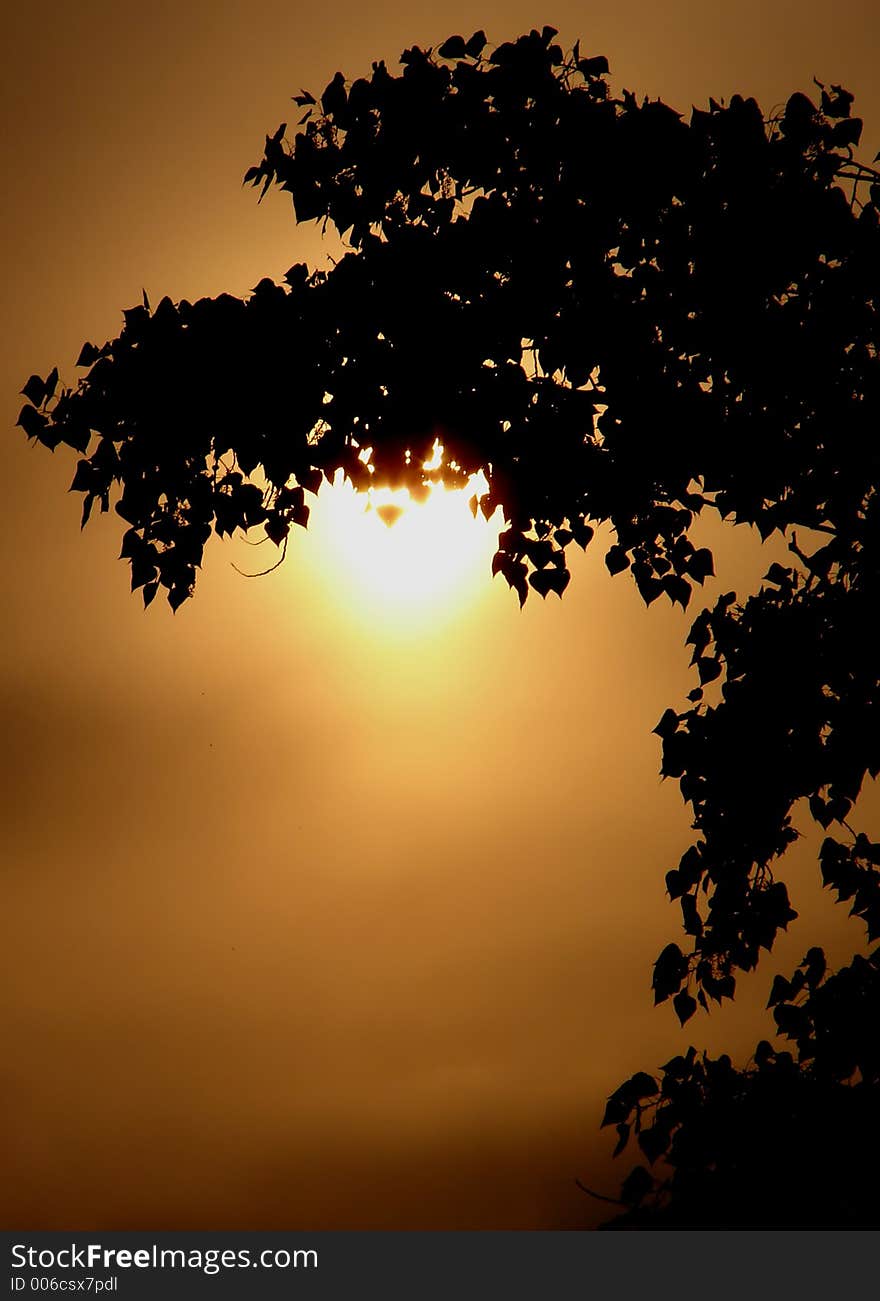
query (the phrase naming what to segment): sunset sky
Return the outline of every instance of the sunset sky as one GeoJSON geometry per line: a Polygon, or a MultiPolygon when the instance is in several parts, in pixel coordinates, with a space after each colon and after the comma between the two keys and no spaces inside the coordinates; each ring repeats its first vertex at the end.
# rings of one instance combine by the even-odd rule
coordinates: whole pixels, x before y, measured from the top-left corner
{"type": "MultiPolygon", "coordinates": [[[[819,891],[813,829],[795,849],[786,875],[799,921],[726,1009],[679,1028],[670,1007],[652,1009],[651,964],[680,926],[662,880],[688,843],[689,823],[676,782],[661,782],[657,719],[695,684],[683,644],[693,613],[643,605],[629,577],[608,578],[601,541],[576,559],[565,600],[531,598],[523,612],[502,579],[490,579],[491,530],[472,522],[463,500],[444,504],[453,567],[415,583],[408,557],[431,544],[404,520],[390,529],[322,489],[310,530],[293,538],[286,563],[269,577],[247,581],[272,548],[211,541],[195,598],[174,616],[162,601],[145,614],[117,557],[123,523],[112,513],[79,532],[80,497],[67,494],[76,456],[29,446],[15,424],[25,378],[57,364],[69,384],[81,343],[113,337],[144,287],[152,300],[246,292],[300,260],[322,267],[335,245],[294,222],[288,197],[271,192],[262,205],[239,182],[304,86],[318,94],[338,68],[351,78],[408,47],[484,28],[493,44],[551,22],[564,46],[609,57],[613,86],[661,97],[681,111],[742,91],[768,110],[817,77],[853,90],[868,161],[880,147],[880,23],[876,3],[611,4],[363,5],[84,2],[31,7],[5,16],[3,274],[4,635],[0,641],[0,734],[4,738],[0,855],[3,889],[0,1225],[10,1228],[582,1228],[605,1216],[574,1179],[613,1195],[627,1167],[598,1128],[606,1096],[634,1069],[653,1069],[690,1043],[744,1059],[773,1023],[762,1010],[774,971],[789,970],[813,942],[844,958],[864,933],[819,891]]],[[[771,561],[749,531],[702,527],[720,572],[705,593],[752,589],[771,561]]]]}

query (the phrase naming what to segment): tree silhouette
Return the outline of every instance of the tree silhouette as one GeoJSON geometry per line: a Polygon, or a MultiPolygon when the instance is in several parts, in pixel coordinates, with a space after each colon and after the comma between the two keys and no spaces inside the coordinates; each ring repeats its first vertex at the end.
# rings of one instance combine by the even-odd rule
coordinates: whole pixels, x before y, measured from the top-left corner
{"type": "MultiPolygon", "coordinates": [[[[854,158],[862,127],[846,89],[817,85],[818,103],[798,92],[770,119],[740,95],[685,118],[663,103],[610,93],[606,58],[564,52],[549,26],[489,50],[483,32],[403,52],[399,77],[380,63],[351,84],[338,72],[321,96],[295,96],[304,114],[291,141],[282,123],[244,181],[290,193],[298,220],[332,223],[351,249],[326,273],[292,266],[282,286],[264,278],[245,301],[230,296],[132,307],[117,340],[81,349],[85,377],[58,392],[58,372],[29,379],[19,423],[30,438],[81,453],[72,487],[84,495],[83,524],[96,502],[128,523],[121,550],[147,606],[162,586],[174,610],[191,595],[207,538],[261,525],[284,555],[291,527],[308,523],[307,495],[341,471],[357,488],[381,481],[424,496],[433,480],[461,486],[481,469],[490,488],[473,506],[506,517],[493,565],[520,597],[566,590],[568,545],[587,546],[600,522],[616,534],[604,560],[613,575],[628,569],[647,605],[661,596],[684,607],[713,569],[712,553],[689,539],[694,520],[705,511],[788,540],[791,565],[772,564],[760,590],[742,601],[732,591],[698,614],[688,638],[700,685],[659,720],[663,775],[677,780],[693,814],[694,841],[665,882],[681,909],[687,946],[669,943],[654,966],[655,1001],[671,999],[682,1024],[711,1000],[721,1003],[795,915],[776,864],[795,837],[791,811],[802,800],[823,829],[838,824],[850,839],[826,838],[820,855],[823,881],[866,924],[869,947],[880,937],[880,849],[847,823],[866,776],[880,772],[880,687],[873,618],[880,594],[880,359],[880,174],[854,158]],[[443,466],[425,471],[436,439],[445,450],[443,466]]],[[[820,1115],[876,1169],[880,958],[876,949],[834,976],[814,949],[788,982],[777,977],[771,997],[778,1033],[796,1044],[797,1058],[762,1042],[746,1070],[690,1052],[666,1065],[661,1083],[640,1072],[613,1094],[605,1114],[624,1147],[631,1132],[662,1177],[637,1166],[624,1185],[627,1223],[879,1221],[878,1194],[848,1156],[804,1142],[820,1115]],[[805,1171],[850,1171],[824,1201],[805,1171]],[[754,1173],[775,1160],[776,1181],[754,1173]]]]}

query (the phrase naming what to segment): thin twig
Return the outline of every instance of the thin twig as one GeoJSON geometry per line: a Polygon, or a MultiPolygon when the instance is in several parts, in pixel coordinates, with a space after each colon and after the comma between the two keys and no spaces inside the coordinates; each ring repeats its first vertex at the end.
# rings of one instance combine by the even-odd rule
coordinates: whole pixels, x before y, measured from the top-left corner
{"type": "Polygon", "coordinates": [[[285,536],[283,544],[281,555],[277,562],[265,570],[252,574],[247,573],[239,568],[234,562],[230,562],[233,568],[236,572],[245,577],[250,578],[265,576],[277,569],[283,562],[286,556],[288,538],[285,536]]]}
{"type": "Polygon", "coordinates": [[[627,1207],[629,1204],[619,1199],[600,1194],[589,1188],[579,1179],[575,1178],[575,1183],[581,1190],[595,1199],[612,1204],[620,1206],[627,1207]]]}

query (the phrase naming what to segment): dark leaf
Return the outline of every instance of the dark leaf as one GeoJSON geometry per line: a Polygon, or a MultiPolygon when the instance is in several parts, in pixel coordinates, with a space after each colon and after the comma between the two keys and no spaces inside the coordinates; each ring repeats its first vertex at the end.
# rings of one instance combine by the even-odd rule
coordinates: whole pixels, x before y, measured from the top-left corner
{"type": "Polygon", "coordinates": [[[792,997],[792,990],[788,980],[778,973],[774,979],[767,1005],[768,1009],[782,1002],[786,1001],[792,997]]]}
{"type": "Polygon", "coordinates": [[[44,381],[37,374],[32,374],[23,388],[21,392],[35,408],[41,406],[45,398],[46,392],[44,381]]]}
{"type": "Polygon", "coordinates": [[[686,991],[682,990],[673,997],[673,1006],[676,1013],[682,1026],[694,1015],[697,1009],[697,1004],[695,999],[686,991]]]}
{"type": "Polygon", "coordinates": [[[460,35],[455,35],[450,37],[441,44],[438,49],[440,56],[446,59],[456,59],[464,57],[468,52],[464,38],[460,35]]]}
{"type": "Polygon", "coordinates": [[[678,729],[679,717],[675,710],[667,708],[658,723],[653,730],[653,734],[657,735],[664,739],[674,734],[678,729]]]}
{"type": "Polygon", "coordinates": [[[96,346],[91,343],[85,342],[82,347],[76,363],[77,367],[90,367],[99,357],[100,353],[96,346]]]}
{"type": "Polygon", "coordinates": [[[807,983],[811,989],[815,989],[823,979],[827,966],[825,955],[822,949],[817,947],[810,947],[801,965],[805,967],[805,974],[807,983]]]}
{"type": "Polygon", "coordinates": [[[663,1127],[659,1127],[655,1124],[649,1128],[641,1130],[638,1136],[638,1144],[651,1164],[663,1156],[667,1149],[669,1142],[669,1136],[663,1127]]]}
{"type": "Polygon", "coordinates": [[[722,674],[722,666],[719,659],[712,657],[699,657],[696,662],[701,684],[703,686],[716,680],[722,674]]]}
{"type": "Polygon", "coordinates": [[[615,575],[629,568],[630,561],[626,551],[622,546],[614,545],[609,550],[606,555],[605,560],[606,565],[611,575],[615,575]]]}
{"type": "Polygon", "coordinates": [[[174,612],[187,600],[190,595],[188,587],[181,585],[173,585],[168,592],[168,602],[174,612]]]}
{"type": "Polygon", "coordinates": [[[626,1097],[621,1090],[617,1090],[607,1101],[600,1128],[613,1124],[617,1125],[625,1122],[631,1111],[633,1104],[626,1097]]]}
{"type": "Polygon", "coordinates": [[[662,580],[663,588],[673,603],[680,603],[684,610],[687,606],[690,600],[692,589],[686,580],[675,575],[669,575],[662,580]]]}
{"type": "Polygon", "coordinates": [[[487,42],[486,34],[482,29],[473,34],[467,42],[465,47],[465,51],[468,56],[472,58],[479,58],[487,42]]]}
{"type": "Polygon", "coordinates": [[[712,553],[708,548],[700,548],[695,551],[688,561],[687,572],[697,581],[701,583],[708,577],[714,576],[714,561],[712,553]]]}
{"type": "Polygon", "coordinates": [[[765,576],[765,580],[775,585],[780,586],[790,585],[792,578],[792,570],[784,567],[775,561],[765,576]]]}
{"type": "Polygon", "coordinates": [[[24,410],[20,414],[18,423],[24,428],[23,420],[27,421],[32,427],[32,431],[26,428],[27,436],[33,436],[44,446],[53,451],[62,440],[62,433],[58,426],[51,422],[43,413],[34,411],[34,417],[27,416],[24,410]]]}
{"type": "Polygon", "coordinates": [[[590,58],[577,60],[577,65],[578,69],[585,77],[590,78],[604,75],[609,72],[609,65],[606,56],[595,56],[590,58]]]}
{"type": "Polygon", "coordinates": [[[571,523],[570,527],[575,541],[584,551],[594,536],[594,529],[582,520],[578,519],[574,519],[571,523]]]}
{"type": "Polygon", "coordinates": [[[856,118],[845,118],[835,123],[831,136],[833,144],[838,146],[857,145],[860,141],[863,125],[862,119],[856,118]]]}
{"type": "Polygon", "coordinates": [[[664,1001],[679,989],[687,973],[687,962],[677,945],[669,943],[660,955],[655,964],[652,984],[655,995],[655,1004],[664,1001]]]}
{"type": "Polygon", "coordinates": [[[623,1087],[635,1101],[641,1101],[656,1094],[658,1090],[657,1082],[653,1077],[645,1072],[636,1072],[626,1083],[623,1087]]]}
{"type": "Polygon", "coordinates": [[[685,932],[690,935],[698,937],[702,934],[703,928],[702,920],[699,914],[696,897],[692,894],[684,894],[680,901],[685,932]]]}
{"type": "Polygon", "coordinates": [[[91,462],[87,460],[79,460],[76,471],[72,482],[69,491],[78,491],[82,492],[86,491],[94,485],[94,471],[91,462]]]}
{"type": "Polygon", "coordinates": [[[757,1046],[754,1054],[755,1062],[760,1067],[764,1067],[773,1057],[773,1049],[769,1042],[765,1040],[761,1040],[757,1046]]]}
{"type": "Polygon", "coordinates": [[[568,584],[570,577],[568,570],[553,568],[533,572],[528,579],[530,584],[543,598],[551,591],[556,592],[560,597],[568,584]]]}

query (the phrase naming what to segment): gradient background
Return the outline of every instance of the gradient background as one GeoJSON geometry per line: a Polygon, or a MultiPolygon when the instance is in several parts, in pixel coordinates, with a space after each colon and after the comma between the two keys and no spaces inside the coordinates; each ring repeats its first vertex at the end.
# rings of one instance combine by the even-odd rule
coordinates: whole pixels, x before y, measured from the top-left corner
{"type": "MultiPolygon", "coordinates": [[[[608,579],[599,545],[579,560],[565,601],[531,599],[523,614],[503,582],[490,580],[438,624],[408,628],[353,603],[307,534],[271,578],[247,583],[227,563],[248,548],[211,543],[196,600],[174,617],[163,603],[145,615],[116,556],[123,523],[111,514],[78,533],[80,497],[65,497],[76,458],[28,446],[14,424],[24,378],[57,362],[70,383],[80,343],[118,334],[122,310],[140,299],[246,293],[262,277],[326,255],[314,228],[296,228],[286,196],[257,197],[238,183],[302,85],[318,93],[337,69],[360,76],[373,60],[483,26],[494,43],[552,21],[563,44],[610,57],[614,85],[660,97],[682,110],[740,91],[769,109],[816,76],[854,90],[868,160],[880,145],[877,3],[816,4],[571,4],[320,6],[84,0],[7,12],[3,76],[3,335],[4,485],[0,707],[3,890],[0,1222],[7,1228],[569,1228],[593,1225],[605,1212],[576,1189],[574,1177],[613,1193],[626,1169],[597,1128],[606,1095],[635,1068],[651,1069],[690,1042],[743,1057],[772,1023],[761,1010],[774,970],[789,969],[818,938],[841,958],[862,935],[819,891],[813,832],[793,850],[788,879],[800,920],[731,1005],[680,1030],[670,1009],[651,1010],[650,967],[661,946],[680,932],[662,880],[689,840],[678,784],[660,781],[655,721],[693,685],[682,644],[690,618],[662,607],[646,612],[628,578],[608,579]]],[[[746,530],[704,530],[718,550],[719,590],[753,584],[771,561],[746,530]]]]}

